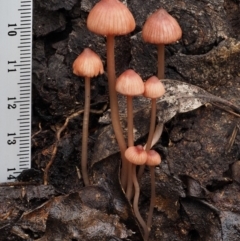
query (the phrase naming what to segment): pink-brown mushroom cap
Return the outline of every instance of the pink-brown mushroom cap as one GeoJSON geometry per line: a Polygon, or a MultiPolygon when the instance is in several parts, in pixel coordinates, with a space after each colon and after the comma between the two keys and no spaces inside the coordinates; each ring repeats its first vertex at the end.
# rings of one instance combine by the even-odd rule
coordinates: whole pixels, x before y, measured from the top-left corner
{"type": "Polygon", "coordinates": [[[148,98],[153,98],[151,99],[159,98],[164,95],[165,91],[165,89],[163,83],[155,76],[153,76],[149,78],[144,84],[145,89],[143,95],[148,98]]]}
{"type": "Polygon", "coordinates": [[[161,158],[159,154],[154,150],[149,150],[147,153],[147,160],[145,164],[149,166],[156,166],[160,164],[161,162],[161,158]]]}
{"type": "Polygon", "coordinates": [[[127,34],[131,32],[135,29],[136,24],[132,14],[129,10],[124,4],[117,0],[101,0],[93,7],[88,16],[87,21],[87,26],[89,30],[97,34],[104,35],[123,35],[127,34]]]}
{"type": "Polygon", "coordinates": [[[116,83],[116,91],[124,95],[131,96],[133,96],[142,95],[144,91],[144,84],[141,77],[134,71],[130,69],[125,71],[117,78],[116,83]]]}
{"type": "Polygon", "coordinates": [[[141,165],[145,164],[145,163],[147,159],[147,153],[141,145],[137,145],[139,146],[134,146],[128,147],[126,151],[125,152],[125,156],[128,161],[136,165],[141,165]]]}
{"type": "Polygon", "coordinates": [[[178,23],[175,18],[174,18],[168,13],[163,9],[161,8],[152,14],[146,21],[143,27],[142,34],[142,36],[145,42],[147,42],[155,44],[168,44],[173,43],[180,39],[182,35],[182,31],[178,23]]]}
{"type": "Polygon", "coordinates": [[[100,74],[103,74],[104,71],[102,62],[99,56],[89,48],[85,48],[81,54],[76,58],[73,64],[73,73],[78,76],[91,77],[89,78],[96,76],[100,74]]]}

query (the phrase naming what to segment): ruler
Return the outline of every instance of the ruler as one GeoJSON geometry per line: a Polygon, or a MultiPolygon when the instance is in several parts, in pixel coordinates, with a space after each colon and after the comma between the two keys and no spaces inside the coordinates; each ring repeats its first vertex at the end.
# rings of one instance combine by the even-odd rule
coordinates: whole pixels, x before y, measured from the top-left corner
{"type": "Polygon", "coordinates": [[[24,170],[30,168],[31,162],[31,96],[32,42],[32,0],[1,0],[0,17],[0,47],[1,51],[0,64],[0,147],[0,182],[14,181],[19,174],[24,170]]]}

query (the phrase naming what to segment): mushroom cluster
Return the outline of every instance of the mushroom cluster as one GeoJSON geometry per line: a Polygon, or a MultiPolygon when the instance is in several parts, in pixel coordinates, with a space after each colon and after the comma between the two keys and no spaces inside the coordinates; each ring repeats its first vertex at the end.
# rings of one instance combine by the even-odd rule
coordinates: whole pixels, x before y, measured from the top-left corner
{"type": "MultiPolygon", "coordinates": [[[[143,27],[142,36],[144,41],[158,45],[158,77],[153,76],[144,82],[138,74],[133,69],[128,69],[116,78],[115,69],[115,65],[114,42],[115,36],[131,33],[135,28],[135,21],[133,16],[126,6],[118,0],[100,0],[92,9],[89,14],[87,20],[87,26],[90,31],[97,34],[106,36],[107,73],[109,88],[109,94],[112,124],[115,135],[120,151],[122,160],[121,179],[121,183],[129,202],[132,202],[135,214],[143,230],[144,236],[144,240],[148,241],[149,231],[151,226],[153,210],[155,202],[155,171],[154,167],[161,163],[161,157],[156,151],[151,149],[154,140],[154,136],[158,136],[159,131],[156,127],[156,100],[164,95],[165,91],[164,87],[160,79],[164,79],[164,45],[174,42],[181,38],[182,32],[176,20],[163,9],[159,9],[149,17],[143,27]],[[133,119],[133,112],[132,97],[141,95],[151,99],[151,112],[149,132],[148,138],[145,146],[138,145],[134,146],[133,119]],[[151,200],[147,222],[144,221],[140,214],[138,207],[138,201],[140,193],[139,179],[141,175],[136,176],[136,166],[142,166],[140,172],[143,170],[145,165],[149,166],[151,178],[151,200]],[[123,131],[120,123],[117,92],[127,97],[127,107],[128,139],[127,144],[124,138],[123,131]]],[[[76,59],[73,64],[73,71],[76,75],[85,77],[85,103],[83,123],[81,169],[84,185],[90,185],[87,167],[87,148],[88,130],[90,95],[90,78],[103,73],[103,66],[99,57],[91,50],[87,48],[76,59]]]]}

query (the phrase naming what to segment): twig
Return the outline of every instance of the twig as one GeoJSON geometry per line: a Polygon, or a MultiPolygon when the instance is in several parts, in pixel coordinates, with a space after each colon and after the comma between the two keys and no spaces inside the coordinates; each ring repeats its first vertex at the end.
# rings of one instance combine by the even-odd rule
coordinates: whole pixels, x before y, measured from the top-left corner
{"type": "Polygon", "coordinates": [[[30,137],[32,138],[39,134],[39,132],[40,134],[42,130],[41,123],[39,123],[38,128],[39,126],[39,130],[30,137]]]}
{"type": "MultiPolygon", "coordinates": [[[[80,110],[76,112],[67,117],[64,124],[63,125],[56,133],[56,140],[53,146],[52,156],[51,156],[50,160],[46,166],[45,170],[44,171],[44,175],[43,179],[44,185],[47,185],[48,183],[48,173],[51,166],[55,158],[57,152],[59,141],[60,143],[61,133],[64,131],[68,124],[70,120],[78,116],[84,112],[84,110],[80,110]]],[[[104,105],[103,109],[98,111],[96,110],[90,110],[91,113],[99,114],[103,113],[106,109],[107,105],[104,105]]]]}
{"type": "Polygon", "coordinates": [[[39,183],[35,182],[8,182],[6,183],[2,183],[1,182],[0,187],[8,187],[21,186],[36,185],[39,183]]]}
{"type": "Polygon", "coordinates": [[[230,151],[233,145],[236,138],[237,134],[239,130],[239,128],[238,124],[235,124],[235,125],[232,132],[227,144],[225,148],[225,153],[231,152],[230,151]]]}
{"type": "MultiPolygon", "coordinates": [[[[208,95],[195,94],[197,95],[191,96],[181,96],[181,98],[194,98],[194,99],[198,98],[205,99],[211,102],[213,104],[212,102],[222,103],[223,104],[229,107],[233,110],[238,113],[240,113],[240,107],[235,105],[229,101],[224,99],[223,98],[212,95],[206,96],[208,95]]],[[[216,106],[217,104],[215,103],[215,104],[216,106]]],[[[220,108],[219,105],[218,107],[220,108]]]]}
{"type": "Polygon", "coordinates": [[[46,166],[45,170],[44,171],[44,178],[43,176],[44,185],[47,185],[48,183],[48,173],[51,166],[55,158],[57,151],[58,145],[60,140],[61,134],[65,129],[67,126],[70,120],[76,117],[84,112],[84,110],[81,110],[74,113],[68,117],[66,118],[65,122],[61,128],[56,132],[56,141],[53,148],[52,155],[50,160],[46,166]]]}
{"type": "Polygon", "coordinates": [[[213,105],[220,109],[221,109],[237,117],[240,117],[240,114],[238,114],[230,110],[226,109],[226,108],[215,103],[210,103],[213,105]]]}

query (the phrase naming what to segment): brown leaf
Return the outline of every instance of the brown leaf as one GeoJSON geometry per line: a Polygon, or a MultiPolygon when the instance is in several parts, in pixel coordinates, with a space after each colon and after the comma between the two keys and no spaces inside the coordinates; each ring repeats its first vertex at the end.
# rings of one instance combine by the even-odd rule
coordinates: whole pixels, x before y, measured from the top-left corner
{"type": "MultiPolygon", "coordinates": [[[[157,115],[159,123],[165,123],[173,118],[178,113],[183,113],[191,111],[209,102],[216,102],[234,109],[236,111],[240,112],[240,108],[233,105],[228,101],[211,94],[199,87],[190,84],[175,80],[165,79],[161,81],[164,83],[166,91],[165,95],[161,98],[157,100],[157,115]]],[[[115,153],[119,152],[119,149],[115,139],[115,136],[113,132],[112,125],[108,125],[99,130],[98,136],[95,144],[95,148],[92,160],[92,165],[115,153]]],[[[134,120],[134,127],[135,141],[143,137],[147,134],[149,129],[150,109],[150,99],[141,96],[139,97],[133,98],[134,120]]],[[[126,117],[126,97],[122,96],[119,97],[120,120],[124,130],[125,138],[127,133],[126,130],[127,126],[126,117]]],[[[104,116],[100,118],[99,122],[103,124],[111,124],[110,112],[106,112],[104,116]]]]}

